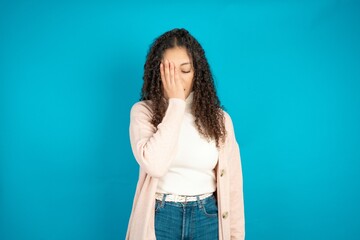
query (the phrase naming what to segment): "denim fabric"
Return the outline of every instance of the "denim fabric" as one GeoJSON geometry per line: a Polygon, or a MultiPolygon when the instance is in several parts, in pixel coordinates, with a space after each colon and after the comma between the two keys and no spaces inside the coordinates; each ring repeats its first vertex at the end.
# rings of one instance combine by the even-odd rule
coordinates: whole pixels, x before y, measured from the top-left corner
{"type": "Polygon", "coordinates": [[[196,201],[186,202],[176,202],[164,201],[166,193],[161,201],[156,199],[155,208],[155,231],[157,240],[184,240],[188,239],[195,240],[218,240],[218,209],[215,196],[213,195],[201,200],[200,200],[198,196],[196,201]]]}

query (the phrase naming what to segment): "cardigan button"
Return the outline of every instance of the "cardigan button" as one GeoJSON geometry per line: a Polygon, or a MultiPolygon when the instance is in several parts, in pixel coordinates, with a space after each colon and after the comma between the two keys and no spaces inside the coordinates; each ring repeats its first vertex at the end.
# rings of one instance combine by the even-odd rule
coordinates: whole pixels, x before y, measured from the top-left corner
{"type": "Polygon", "coordinates": [[[228,212],[224,212],[222,215],[223,219],[226,219],[228,216],[228,212]]]}
{"type": "Polygon", "coordinates": [[[225,170],[223,169],[222,168],[220,175],[221,177],[225,174],[225,170]]]}

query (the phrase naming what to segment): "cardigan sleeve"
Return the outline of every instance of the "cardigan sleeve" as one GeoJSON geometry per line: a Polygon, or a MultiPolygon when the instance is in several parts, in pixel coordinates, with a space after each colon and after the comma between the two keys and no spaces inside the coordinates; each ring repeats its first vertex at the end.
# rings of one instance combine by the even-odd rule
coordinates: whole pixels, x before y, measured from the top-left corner
{"type": "Polygon", "coordinates": [[[243,188],[242,165],[241,163],[240,148],[238,143],[236,139],[234,128],[230,115],[227,113],[224,114],[227,115],[228,143],[229,150],[229,162],[230,180],[230,230],[231,240],[245,240],[245,222],[244,209],[243,188]]]}
{"type": "Polygon", "coordinates": [[[154,177],[162,177],[167,171],[174,157],[174,151],[176,147],[183,117],[185,112],[186,103],[185,100],[178,98],[169,98],[167,109],[161,123],[157,127],[157,131],[151,122],[151,113],[150,108],[146,105],[144,101],[138,102],[133,105],[130,112],[130,122],[129,131],[131,147],[135,158],[139,165],[145,172],[154,177]]]}

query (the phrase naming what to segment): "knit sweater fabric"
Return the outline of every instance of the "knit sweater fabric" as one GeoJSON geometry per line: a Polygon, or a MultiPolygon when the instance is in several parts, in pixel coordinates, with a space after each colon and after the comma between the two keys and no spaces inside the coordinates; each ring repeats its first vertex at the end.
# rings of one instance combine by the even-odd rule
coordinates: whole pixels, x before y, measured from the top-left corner
{"type": "Polygon", "coordinates": [[[178,148],[176,155],[171,164],[167,173],[159,179],[159,183],[157,188],[157,192],[162,193],[168,193],[180,195],[197,195],[214,192],[216,189],[216,182],[214,169],[218,160],[218,151],[214,140],[209,141],[200,134],[195,123],[195,118],[191,111],[194,91],[192,91],[186,99],[186,106],[181,125],[178,141],[178,148]]]}

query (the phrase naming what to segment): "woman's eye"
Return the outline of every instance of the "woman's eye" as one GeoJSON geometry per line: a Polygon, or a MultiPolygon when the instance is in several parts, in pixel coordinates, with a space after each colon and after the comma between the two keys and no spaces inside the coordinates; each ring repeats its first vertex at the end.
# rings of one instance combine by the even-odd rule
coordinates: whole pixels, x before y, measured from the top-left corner
{"type": "Polygon", "coordinates": [[[181,71],[184,73],[190,73],[192,71],[188,70],[190,71],[181,71]]]}

